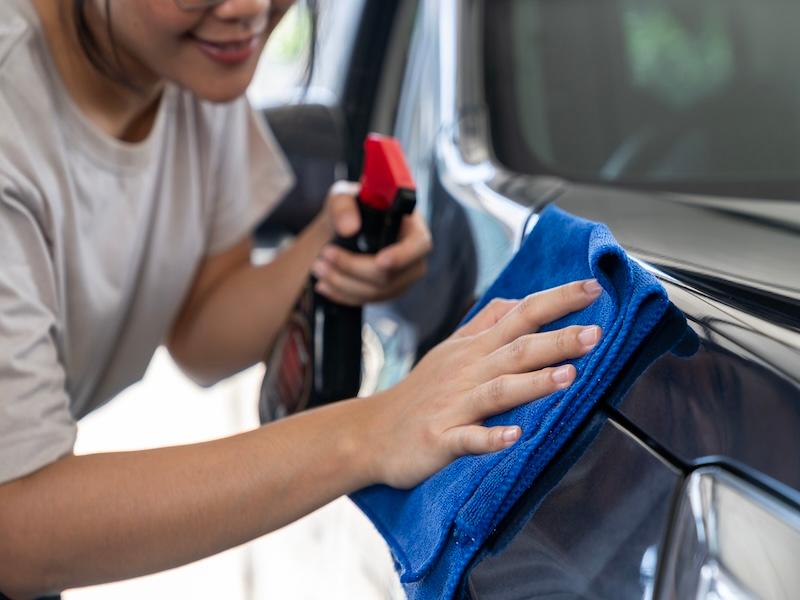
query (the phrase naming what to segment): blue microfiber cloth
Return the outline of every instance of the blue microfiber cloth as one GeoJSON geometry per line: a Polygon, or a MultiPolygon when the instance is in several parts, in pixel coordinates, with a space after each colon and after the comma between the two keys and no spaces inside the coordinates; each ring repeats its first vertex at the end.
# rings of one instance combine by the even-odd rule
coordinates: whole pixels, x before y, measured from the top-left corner
{"type": "Polygon", "coordinates": [[[462,457],[412,490],[399,490],[383,486],[374,486],[353,494],[353,500],[372,521],[388,543],[409,599],[452,599],[470,561],[520,495],[529,488],[586,417],[643,340],[653,330],[669,306],[665,291],[653,276],[628,257],[604,225],[578,218],[550,205],[544,212],[521,248],[466,319],[495,298],[518,298],[572,281],[596,277],[605,291],[591,306],[542,328],[547,331],[575,324],[583,325],[598,324],[604,329],[601,341],[588,355],[573,361],[578,375],[570,387],[488,420],[485,425],[520,425],[523,434],[516,444],[501,452],[488,455],[462,457]]]}

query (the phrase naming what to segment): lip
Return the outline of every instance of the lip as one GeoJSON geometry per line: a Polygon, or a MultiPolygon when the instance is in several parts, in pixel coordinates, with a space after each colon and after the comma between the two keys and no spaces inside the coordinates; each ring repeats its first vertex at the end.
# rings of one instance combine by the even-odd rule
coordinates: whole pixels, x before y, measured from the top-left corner
{"type": "Polygon", "coordinates": [[[253,56],[260,44],[260,35],[255,35],[237,40],[221,41],[213,41],[194,36],[189,37],[205,55],[215,61],[227,65],[237,65],[245,62],[253,56]]]}

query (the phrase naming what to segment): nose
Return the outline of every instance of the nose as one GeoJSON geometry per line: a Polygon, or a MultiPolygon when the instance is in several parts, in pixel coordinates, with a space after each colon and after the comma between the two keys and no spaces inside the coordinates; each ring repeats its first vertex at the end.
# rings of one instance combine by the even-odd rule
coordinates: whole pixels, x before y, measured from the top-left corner
{"type": "Polygon", "coordinates": [[[214,8],[214,13],[217,18],[224,20],[250,20],[254,18],[267,15],[272,5],[272,0],[226,0],[214,8]]]}

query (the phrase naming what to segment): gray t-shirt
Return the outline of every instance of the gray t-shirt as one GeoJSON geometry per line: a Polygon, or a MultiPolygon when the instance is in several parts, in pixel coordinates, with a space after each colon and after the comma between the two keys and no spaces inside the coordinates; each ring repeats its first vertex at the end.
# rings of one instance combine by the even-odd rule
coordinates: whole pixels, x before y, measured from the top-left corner
{"type": "Polygon", "coordinates": [[[0,0],[0,483],[24,476],[72,451],[77,420],[141,378],[156,347],[164,340],[203,258],[225,250],[244,238],[292,184],[291,172],[277,145],[244,98],[228,104],[209,104],[170,84],[164,92],[152,132],[144,142],[127,145],[103,133],[84,117],[69,97],[49,55],[37,16],[28,0],[0,0]]]}

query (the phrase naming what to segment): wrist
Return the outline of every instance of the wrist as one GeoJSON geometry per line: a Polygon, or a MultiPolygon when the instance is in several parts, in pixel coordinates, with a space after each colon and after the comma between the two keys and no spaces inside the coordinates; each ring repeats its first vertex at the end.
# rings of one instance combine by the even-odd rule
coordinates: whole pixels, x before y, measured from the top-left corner
{"type": "Polygon", "coordinates": [[[384,411],[382,409],[386,399],[383,394],[377,394],[367,398],[356,398],[346,402],[350,413],[347,419],[346,433],[342,439],[345,453],[348,457],[358,480],[357,485],[358,489],[385,482],[384,469],[388,458],[385,451],[386,441],[385,429],[382,425],[381,416],[384,411]]]}
{"type": "Polygon", "coordinates": [[[293,255],[300,261],[297,265],[302,265],[310,269],[313,260],[317,258],[324,247],[332,241],[333,237],[331,229],[320,216],[317,216],[306,226],[297,238],[291,248],[293,255]]]}
{"type": "Polygon", "coordinates": [[[314,218],[309,225],[308,230],[311,235],[323,245],[333,240],[336,234],[334,226],[325,209],[323,208],[314,218]]]}

